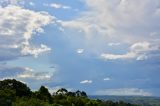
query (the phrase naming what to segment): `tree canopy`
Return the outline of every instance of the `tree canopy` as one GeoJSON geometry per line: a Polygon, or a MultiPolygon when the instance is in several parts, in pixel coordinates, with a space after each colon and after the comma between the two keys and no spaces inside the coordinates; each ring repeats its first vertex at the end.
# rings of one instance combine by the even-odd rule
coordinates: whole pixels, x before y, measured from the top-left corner
{"type": "Polygon", "coordinates": [[[29,87],[27,87],[27,85],[21,82],[14,79],[5,79],[7,80],[0,81],[0,90],[5,90],[3,89],[7,90],[5,89],[14,90],[16,94],[16,96],[22,97],[23,96],[29,96],[31,93],[31,91],[29,87]]]}
{"type": "Polygon", "coordinates": [[[68,90],[64,88],[58,89],[52,96],[46,86],[41,86],[38,91],[31,91],[29,87],[27,87],[27,85],[21,82],[14,79],[5,79],[7,80],[0,81],[0,106],[138,106],[140,105],[131,104],[123,102],[124,101],[116,102],[109,101],[95,100],[89,99],[86,93],[86,92],[78,90],[75,92],[68,91],[68,90]]]}

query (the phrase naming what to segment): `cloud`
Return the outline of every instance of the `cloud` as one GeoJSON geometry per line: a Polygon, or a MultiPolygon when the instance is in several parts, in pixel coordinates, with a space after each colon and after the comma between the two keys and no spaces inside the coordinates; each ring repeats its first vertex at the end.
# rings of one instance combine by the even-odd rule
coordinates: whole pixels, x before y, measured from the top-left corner
{"type": "Polygon", "coordinates": [[[106,81],[110,81],[112,79],[108,77],[107,77],[102,80],[106,81]]]}
{"type": "Polygon", "coordinates": [[[108,43],[108,46],[119,46],[121,44],[119,43],[108,43]]]}
{"type": "Polygon", "coordinates": [[[143,48],[148,46],[147,43],[153,47],[150,48],[155,48],[159,46],[160,44],[160,37],[158,36],[151,36],[152,33],[160,33],[159,28],[160,28],[159,24],[160,16],[159,8],[160,2],[157,0],[148,0],[144,1],[132,0],[95,0],[94,3],[90,0],[84,0],[84,4],[88,7],[86,11],[81,12],[77,18],[71,20],[65,21],[61,21],[60,24],[66,29],[78,31],[81,30],[84,36],[85,34],[86,38],[87,39],[85,39],[87,43],[91,43],[90,48],[91,51],[92,49],[92,44],[97,45],[102,45],[93,48],[97,50],[98,52],[100,48],[101,48],[103,52],[106,52],[106,48],[110,54],[105,55],[106,53],[102,54],[101,56],[105,58],[112,59],[129,59],[134,58],[138,60],[137,57],[146,57],[142,59],[148,59],[146,58],[151,52],[155,51],[158,52],[159,50],[160,49],[154,50],[149,49],[150,53],[149,54],[147,50],[141,51],[134,51],[131,46],[140,46],[144,49],[148,49],[151,47],[147,48],[143,48]],[[126,54],[120,54],[116,55],[117,51],[119,51],[119,48],[124,48],[124,47],[128,49],[129,51],[126,50],[126,54]],[[117,49],[111,50],[109,49],[112,47],[103,46],[106,45],[112,46],[116,44],[114,43],[109,43],[112,42],[117,42],[119,43],[115,45],[119,45],[117,49]],[[138,7],[137,5],[138,2],[138,7]]]}
{"type": "Polygon", "coordinates": [[[92,82],[92,80],[84,80],[79,83],[83,84],[91,84],[92,82]]]}
{"type": "Polygon", "coordinates": [[[53,4],[45,4],[45,6],[47,6],[51,7],[55,9],[71,9],[71,7],[69,6],[64,5],[56,3],[51,3],[53,4]]]}
{"type": "Polygon", "coordinates": [[[38,55],[44,52],[50,51],[52,49],[50,48],[45,45],[41,44],[40,47],[41,48],[36,48],[32,47],[32,48],[27,46],[23,48],[24,49],[20,52],[24,55],[32,55],[36,57],[38,57],[38,55]]]}
{"type": "Polygon", "coordinates": [[[145,54],[152,52],[153,51],[158,51],[159,47],[158,46],[154,46],[152,45],[148,42],[138,42],[136,43],[132,45],[131,44],[130,51],[128,53],[124,54],[104,54],[106,53],[101,54],[101,57],[107,60],[123,59],[132,59],[136,58],[136,60],[145,60],[149,57],[145,54]]]}
{"type": "Polygon", "coordinates": [[[30,7],[31,6],[35,6],[35,3],[33,2],[29,2],[30,7]]]}
{"type": "Polygon", "coordinates": [[[82,54],[84,51],[84,49],[77,49],[77,53],[80,54],[82,54]]]}
{"type": "Polygon", "coordinates": [[[9,5],[17,5],[25,3],[24,2],[24,0],[0,0],[0,6],[5,7],[9,5]]]}
{"type": "Polygon", "coordinates": [[[44,72],[37,72],[30,68],[26,67],[23,69],[26,70],[22,73],[17,75],[16,77],[22,79],[28,79],[41,80],[48,80],[52,78],[53,74],[54,73],[44,72]]]}
{"type": "Polygon", "coordinates": [[[136,54],[132,52],[128,52],[128,53],[120,55],[110,54],[104,54],[106,53],[101,54],[101,57],[105,59],[106,60],[110,60],[123,59],[130,59],[131,57],[131,59],[136,57],[136,54]]]}
{"type": "Polygon", "coordinates": [[[138,42],[134,44],[133,44],[130,49],[132,49],[130,50],[136,53],[142,52],[145,51],[149,51],[153,48],[149,47],[152,45],[148,42],[138,42]]]}
{"type": "Polygon", "coordinates": [[[136,60],[140,61],[141,60],[147,60],[149,58],[145,55],[142,55],[138,56],[136,60]]]}
{"type": "Polygon", "coordinates": [[[44,52],[52,50],[50,48],[43,44],[40,44],[40,46],[36,45],[36,46],[30,41],[32,37],[38,33],[42,33],[44,32],[43,27],[54,22],[54,17],[45,12],[37,12],[30,10],[22,8],[22,7],[10,5],[11,6],[3,7],[5,8],[0,8],[0,39],[0,50],[1,48],[0,55],[0,61],[5,60],[7,60],[17,58],[23,56],[33,56],[37,57],[40,54],[44,52]]]}
{"type": "Polygon", "coordinates": [[[151,96],[153,95],[149,92],[144,91],[143,89],[133,88],[120,88],[118,89],[110,89],[100,90],[95,93],[98,95],[108,95],[123,96],[151,96]]]}
{"type": "Polygon", "coordinates": [[[53,72],[48,72],[44,71],[46,72],[41,72],[35,71],[35,70],[28,67],[13,67],[5,65],[1,66],[3,65],[0,65],[0,75],[1,79],[9,79],[7,78],[11,79],[15,78],[13,79],[23,80],[27,80],[25,81],[30,80],[50,80],[53,76],[53,72]]]}

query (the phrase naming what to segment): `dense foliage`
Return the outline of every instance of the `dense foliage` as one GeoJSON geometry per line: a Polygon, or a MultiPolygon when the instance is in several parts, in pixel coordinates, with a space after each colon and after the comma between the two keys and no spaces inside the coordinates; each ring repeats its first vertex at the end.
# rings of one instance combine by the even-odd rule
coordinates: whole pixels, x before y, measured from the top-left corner
{"type": "Polygon", "coordinates": [[[139,106],[137,105],[132,104],[128,103],[125,103],[121,101],[117,102],[107,101],[96,100],[92,100],[88,98],[86,93],[83,91],[70,92],[68,91],[64,88],[59,89],[57,92],[55,92],[51,95],[46,87],[42,86],[40,88],[38,91],[32,92],[27,85],[19,81],[14,80],[16,79],[10,80],[12,79],[5,79],[7,80],[0,81],[0,106],[139,106]]]}

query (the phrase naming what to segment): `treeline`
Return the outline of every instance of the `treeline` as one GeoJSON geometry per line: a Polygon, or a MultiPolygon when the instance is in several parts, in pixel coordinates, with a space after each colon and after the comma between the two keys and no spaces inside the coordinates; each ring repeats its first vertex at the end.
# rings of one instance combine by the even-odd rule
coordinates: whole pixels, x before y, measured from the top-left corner
{"type": "Polygon", "coordinates": [[[62,88],[58,90],[52,94],[50,94],[47,88],[43,86],[40,87],[38,91],[31,91],[29,87],[27,87],[27,85],[21,82],[14,79],[5,79],[7,80],[0,81],[0,106],[140,106],[138,105],[127,103],[121,102],[123,101],[117,102],[108,101],[96,100],[92,100],[88,98],[86,93],[84,91],[80,91],[72,92],[68,91],[64,88],[62,88]]]}

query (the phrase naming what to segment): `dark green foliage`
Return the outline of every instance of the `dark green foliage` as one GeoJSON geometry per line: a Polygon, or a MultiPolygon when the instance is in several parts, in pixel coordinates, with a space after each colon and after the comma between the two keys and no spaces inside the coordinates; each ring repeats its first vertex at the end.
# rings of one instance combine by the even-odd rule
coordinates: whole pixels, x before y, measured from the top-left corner
{"type": "Polygon", "coordinates": [[[4,90],[0,90],[0,106],[11,106],[12,105],[12,101],[14,101],[16,96],[16,95],[15,91],[8,89],[2,89],[4,90]]]}
{"type": "Polygon", "coordinates": [[[0,106],[137,106],[139,105],[134,105],[127,103],[121,102],[123,101],[117,102],[108,101],[96,100],[92,100],[88,98],[86,93],[84,91],[80,91],[72,92],[68,91],[64,88],[59,89],[57,92],[53,93],[55,95],[51,95],[48,90],[45,86],[41,86],[39,90],[34,92],[30,91],[30,89],[26,85],[21,82],[14,80],[8,80],[10,79],[6,80],[0,81],[0,106]]]}
{"type": "Polygon", "coordinates": [[[30,96],[31,92],[29,88],[28,86],[27,88],[27,85],[19,81],[17,81],[14,79],[5,79],[7,80],[0,81],[0,90],[8,89],[12,90],[16,92],[16,96],[22,97],[23,96],[30,96]]]}
{"type": "Polygon", "coordinates": [[[52,106],[52,105],[48,103],[35,98],[17,98],[15,102],[14,101],[13,106],[52,106]]]}
{"type": "Polygon", "coordinates": [[[47,102],[52,103],[52,99],[51,95],[48,90],[48,89],[43,86],[41,86],[39,90],[35,92],[34,92],[32,96],[39,99],[44,101],[47,102]]]}
{"type": "Polygon", "coordinates": [[[56,93],[56,95],[64,95],[68,93],[68,91],[64,88],[59,89],[56,93]]]}
{"type": "Polygon", "coordinates": [[[81,97],[87,97],[87,95],[83,90],[82,92],[78,90],[75,92],[76,96],[81,97]]]}
{"type": "Polygon", "coordinates": [[[75,97],[76,95],[76,93],[74,92],[67,92],[67,94],[65,95],[75,97]]]}
{"type": "Polygon", "coordinates": [[[102,103],[104,104],[101,106],[141,106],[139,105],[133,104],[122,102],[124,101],[115,102],[108,100],[110,101],[106,101],[102,103]]]}
{"type": "Polygon", "coordinates": [[[81,94],[82,97],[87,97],[87,96],[86,92],[82,91],[81,94]]]}

